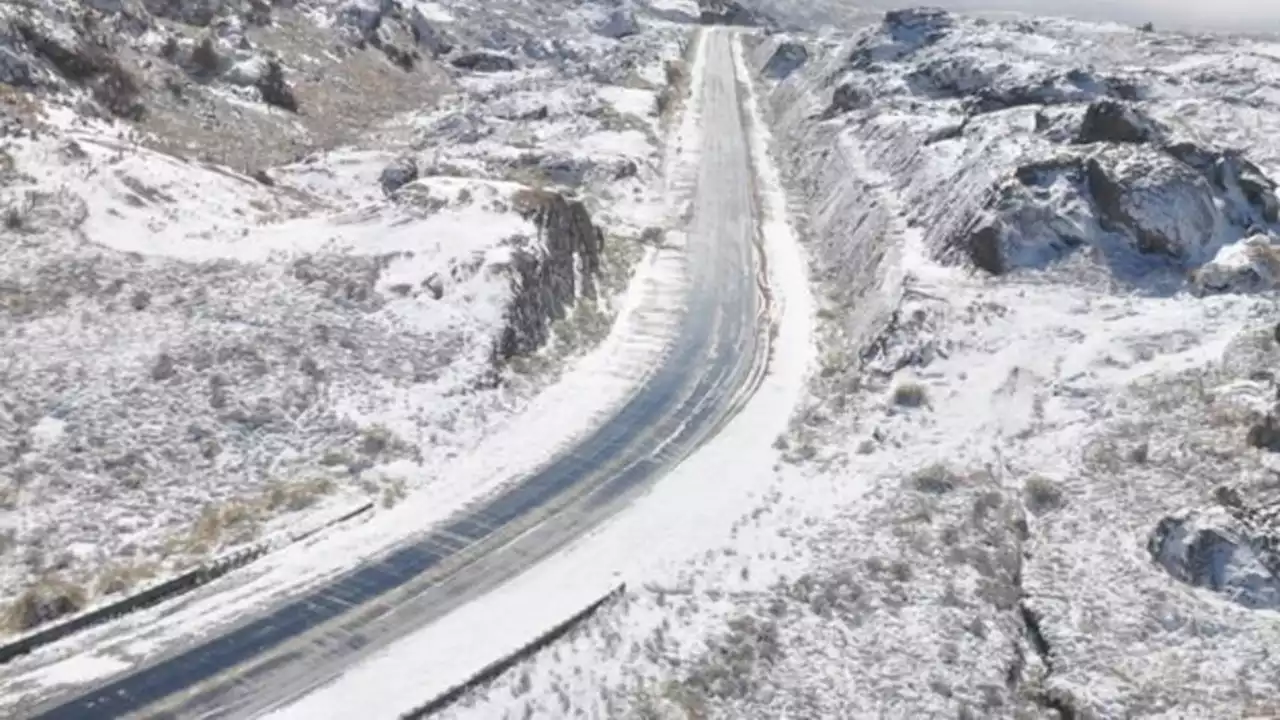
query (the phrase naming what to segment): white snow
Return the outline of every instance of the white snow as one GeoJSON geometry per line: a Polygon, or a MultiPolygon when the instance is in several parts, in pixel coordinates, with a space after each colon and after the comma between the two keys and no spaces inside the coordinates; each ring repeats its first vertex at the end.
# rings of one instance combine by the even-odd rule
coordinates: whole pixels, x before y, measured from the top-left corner
{"type": "Polygon", "coordinates": [[[655,102],[656,94],[652,91],[639,88],[633,88],[618,86],[606,86],[599,89],[599,95],[613,106],[618,112],[643,117],[650,115],[655,111],[655,102]]]}
{"type": "MultiPolygon", "coordinates": [[[[751,143],[763,207],[763,224],[778,333],[767,377],[757,393],[723,431],[615,519],[519,577],[362,663],[335,683],[268,717],[274,720],[342,717],[358,708],[388,717],[403,712],[460,682],[492,660],[515,649],[624,581],[633,593],[652,586],[679,586],[687,559],[717,547],[733,534],[740,518],[754,507],[770,484],[777,453],[771,442],[786,430],[790,412],[799,399],[814,354],[810,336],[812,308],[802,255],[793,234],[776,172],[767,160],[768,133],[752,99],[747,106],[754,120],[751,143]]],[[[469,708],[474,717],[492,717],[510,709],[511,698],[497,692],[492,700],[469,708]]],[[[680,143],[686,148],[698,145],[696,85],[680,143]]],[[[620,656],[598,667],[622,680],[621,665],[628,660],[620,656]]],[[[569,691],[595,697],[600,688],[583,683],[569,691]]],[[[693,77],[701,77],[702,53],[694,63],[693,77]]],[[[745,64],[737,57],[738,72],[745,76],[745,64]]],[[[755,555],[749,547],[737,548],[745,556],[755,555]]],[[[753,583],[767,582],[768,573],[762,573],[753,583]]],[[[655,622],[665,622],[659,614],[651,616],[655,622]]],[[[697,155],[684,158],[685,168],[697,155]]]]}
{"type": "MultiPolygon", "coordinates": [[[[270,182],[141,147],[123,126],[85,118],[55,104],[44,111],[48,131],[9,139],[4,147],[19,172],[0,194],[0,206],[16,202],[36,228],[0,250],[32,313],[16,331],[3,330],[5,392],[19,395],[0,415],[0,454],[8,463],[9,440],[27,442],[36,478],[17,493],[9,475],[0,472],[0,500],[20,503],[5,519],[0,558],[0,600],[8,600],[47,572],[83,581],[90,608],[119,596],[100,594],[96,573],[118,567],[164,578],[181,568],[167,543],[182,544],[208,511],[268,497],[278,477],[292,483],[296,469],[332,453],[338,465],[304,473],[306,481],[332,479],[333,489],[305,501],[306,510],[263,519],[246,532],[225,533],[205,549],[214,554],[260,541],[275,546],[373,498],[374,516],[283,550],[188,598],[98,627],[5,666],[1,693],[41,692],[42,679],[90,645],[128,664],[342,571],[514,480],[559,452],[627,398],[667,351],[687,282],[677,234],[660,249],[639,246],[641,231],[666,225],[661,148],[651,92],[621,87],[631,64],[650,68],[678,55],[681,30],[662,26],[620,43],[593,39],[590,22],[574,12],[553,19],[582,32],[559,37],[576,66],[543,62],[534,70],[481,81],[438,106],[372,126],[364,142],[267,169],[270,182]],[[600,305],[618,321],[595,351],[560,343],[538,357],[550,368],[547,378],[511,375],[499,390],[478,390],[492,370],[491,350],[511,292],[509,238],[537,236],[537,228],[512,209],[517,161],[543,154],[585,174],[574,189],[605,233],[611,284],[600,305]],[[324,375],[324,390],[309,411],[282,415],[287,440],[262,431],[208,440],[227,414],[209,410],[220,385],[194,376],[208,359],[255,365],[228,369],[231,411],[253,415],[265,399],[295,397],[308,372],[324,375]],[[361,456],[325,438],[357,439],[368,431],[388,431],[418,449],[349,474],[347,462],[361,456]],[[384,166],[404,154],[414,155],[427,176],[385,198],[378,181],[384,166]],[[40,462],[74,445],[92,458],[48,474],[40,462]],[[620,110],[646,108],[628,119],[593,112],[614,104],[620,110]],[[518,116],[546,107],[543,120],[518,120],[518,116]],[[633,278],[627,275],[628,254],[639,254],[633,278]],[[386,298],[366,307],[366,291],[386,298]],[[479,128],[476,139],[465,137],[470,121],[479,128]],[[39,542],[47,552],[17,552],[39,542]],[[98,458],[117,465],[101,472],[98,458]]],[[[493,27],[474,23],[474,6],[418,3],[434,22],[453,21],[459,34],[493,27]]],[[[521,34],[545,21],[546,8],[515,3],[519,11],[502,19],[505,31],[521,34]]]]}
{"type": "MultiPolygon", "coordinates": [[[[1153,561],[1147,542],[1161,518],[1182,518],[1186,507],[1212,508],[1214,488],[1235,488],[1260,517],[1246,531],[1274,538],[1273,454],[1245,445],[1246,429],[1273,406],[1275,296],[1260,263],[1251,284],[1209,283],[1217,294],[1199,296],[1182,271],[1161,275],[1170,258],[1136,256],[1142,274],[1107,266],[1100,251],[1058,255],[1000,278],[974,271],[957,258],[937,259],[938,240],[963,224],[991,182],[1052,146],[1030,133],[1030,113],[1016,108],[973,121],[961,139],[925,144],[928,135],[954,117],[952,104],[871,87],[871,111],[822,124],[813,120],[828,101],[821,84],[850,52],[847,46],[828,50],[768,98],[792,205],[808,248],[820,347],[808,399],[773,451],[764,446],[787,405],[757,397],[763,417],[747,414],[622,517],[569,551],[466,609],[489,616],[546,601],[567,615],[613,578],[628,580],[628,596],[581,629],[444,713],[444,717],[687,717],[692,707],[705,717],[1008,717],[1044,715],[1045,690],[1083,714],[1105,717],[1271,717],[1280,688],[1272,648],[1280,638],[1277,615],[1175,578],[1153,561]],[[595,586],[556,600],[555,582],[568,583],[600,574],[595,586]],[[1028,613],[1051,650],[1051,668],[1030,639],[1028,613]]],[[[1184,49],[1177,38],[1059,21],[979,25],[961,19],[944,52],[965,61],[1019,66],[1034,74],[1048,45],[1062,46],[1061,63],[1132,73],[1184,49]]],[[[1145,110],[1172,124],[1182,107],[1180,130],[1242,148],[1265,171],[1274,172],[1276,108],[1236,106],[1226,87],[1162,85],[1145,110]]],[[[1270,227],[1264,239],[1224,240],[1216,258],[1189,253],[1186,266],[1237,276],[1272,246],[1270,227]]],[[[476,628],[451,616],[381,661],[430,668],[440,663],[429,642],[445,643],[476,628]]],[[[1272,568],[1239,536],[1226,566],[1231,586],[1267,589],[1272,568]]],[[[322,694],[332,708],[366,701],[365,688],[402,691],[363,675],[322,694]]],[[[1160,203],[1157,220],[1182,234],[1196,222],[1190,207],[1160,203]]],[[[1237,53],[1231,41],[1201,41],[1198,50],[1220,68],[1237,53]]],[[[885,85],[934,56],[879,69],[885,85]]],[[[1175,534],[1167,552],[1183,552],[1175,534]]]]}
{"type": "Polygon", "coordinates": [[[114,658],[88,653],[77,656],[55,666],[51,666],[35,674],[33,680],[53,687],[88,682],[96,679],[108,677],[128,667],[128,664],[114,658]]]}

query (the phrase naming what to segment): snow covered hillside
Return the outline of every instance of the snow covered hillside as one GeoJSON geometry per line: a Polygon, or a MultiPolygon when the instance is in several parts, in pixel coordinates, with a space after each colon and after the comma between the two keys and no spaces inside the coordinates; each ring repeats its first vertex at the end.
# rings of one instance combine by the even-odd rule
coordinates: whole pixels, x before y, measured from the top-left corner
{"type": "Polygon", "coordinates": [[[408,492],[439,486],[442,463],[463,454],[608,332],[636,262],[662,238],[661,141],[686,79],[681,56],[689,31],[629,6],[570,1],[489,3],[350,0],[171,2],[12,3],[0,8],[0,514],[0,636],[22,631],[233,548],[369,499],[389,508],[408,492]]]}
{"type": "Polygon", "coordinates": [[[778,442],[773,487],[722,543],[630,592],[624,602],[452,713],[452,717],[540,716],[765,718],[1276,717],[1280,692],[1280,513],[1276,368],[1280,353],[1276,290],[1280,237],[1274,179],[1280,177],[1280,45],[1257,40],[1042,19],[984,20],[926,10],[906,10],[823,34],[772,34],[748,39],[795,217],[808,249],[821,337],[810,400],[778,442]]]}

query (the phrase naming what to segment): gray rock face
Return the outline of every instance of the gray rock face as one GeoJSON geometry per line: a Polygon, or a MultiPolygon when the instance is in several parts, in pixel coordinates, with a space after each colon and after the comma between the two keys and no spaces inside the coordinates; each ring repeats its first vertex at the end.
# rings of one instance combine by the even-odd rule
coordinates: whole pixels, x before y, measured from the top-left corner
{"type": "Polygon", "coordinates": [[[1088,183],[1097,207],[1100,224],[1104,230],[1130,233],[1136,238],[1138,251],[1145,253],[1158,253],[1181,259],[1191,258],[1214,233],[1218,215],[1212,188],[1192,169],[1165,156],[1141,154],[1133,157],[1131,162],[1108,162],[1110,157],[1090,158],[1085,165],[1088,183]]]}
{"type": "Polygon", "coordinates": [[[1207,511],[1190,510],[1167,517],[1160,521],[1148,540],[1148,550],[1155,561],[1175,578],[1191,585],[1212,590],[1245,607],[1256,609],[1280,609],[1280,580],[1275,571],[1277,560],[1275,547],[1253,533],[1247,526],[1224,510],[1215,508],[1207,511]]]}
{"type": "MultiPolygon", "coordinates": [[[[1090,107],[1100,108],[1085,124],[1077,140],[1087,137],[1095,147],[1087,154],[1069,153],[1020,165],[1014,173],[1016,181],[1004,182],[976,219],[952,243],[978,267],[996,274],[1019,266],[1040,267],[1077,248],[1104,241],[1102,232],[1125,238],[1138,253],[1164,256],[1192,269],[1210,261],[1222,245],[1239,237],[1263,235],[1266,226],[1274,222],[1280,205],[1275,196],[1275,183],[1236,152],[1208,150],[1187,142],[1161,147],[1146,141],[1156,139],[1162,131],[1113,103],[1103,101],[1090,107]]],[[[1231,267],[1205,274],[1206,288],[1266,286],[1270,278],[1226,278],[1224,274],[1255,272],[1246,267],[1231,267]]],[[[1254,243],[1253,254],[1261,253],[1267,243],[1254,243]]]]}
{"type": "Polygon", "coordinates": [[[417,44],[436,57],[447,54],[453,50],[455,44],[447,32],[442,29],[425,15],[421,8],[415,5],[410,12],[408,19],[409,24],[417,44]]]}
{"type": "Polygon", "coordinates": [[[391,195],[405,185],[419,178],[419,168],[415,159],[409,156],[405,156],[395,160],[382,170],[379,177],[379,182],[384,194],[391,195]]]}
{"type": "Polygon", "coordinates": [[[794,42],[784,42],[779,45],[764,67],[763,72],[765,76],[775,80],[783,80],[802,67],[808,60],[808,52],[804,45],[794,42]]]}
{"type": "Polygon", "coordinates": [[[628,8],[618,8],[611,12],[609,16],[596,30],[599,35],[614,39],[620,39],[638,34],[641,30],[634,12],[628,8]]]}
{"type": "Polygon", "coordinates": [[[588,211],[581,202],[572,201],[557,193],[528,190],[517,199],[521,213],[534,222],[539,231],[535,242],[525,238],[515,239],[511,265],[514,297],[508,309],[506,326],[495,348],[496,356],[505,359],[530,353],[541,347],[547,340],[551,322],[562,318],[579,297],[595,298],[595,279],[599,272],[604,239],[602,231],[594,225],[588,211]]]}

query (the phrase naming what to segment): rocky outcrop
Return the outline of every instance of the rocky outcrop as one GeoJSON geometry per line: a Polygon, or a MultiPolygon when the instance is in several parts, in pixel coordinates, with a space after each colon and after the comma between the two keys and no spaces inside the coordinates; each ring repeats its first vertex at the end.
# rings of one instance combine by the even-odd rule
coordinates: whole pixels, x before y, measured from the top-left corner
{"type": "Polygon", "coordinates": [[[1148,541],[1148,550],[1154,560],[1175,578],[1191,585],[1214,591],[1231,601],[1252,609],[1280,609],[1280,577],[1276,575],[1277,559],[1275,543],[1256,533],[1248,525],[1220,507],[1208,510],[1188,510],[1164,518],[1157,524],[1148,541]]]}
{"type": "Polygon", "coordinates": [[[963,253],[974,266],[996,274],[1019,267],[1041,267],[1081,246],[1092,245],[1110,254],[1107,238],[1122,238],[1137,253],[1162,256],[1193,269],[1204,267],[1192,274],[1193,285],[1204,293],[1270,287],[1277,257],[1263,228],[1275,222],[1277,203],[1274,183],[1254,165],[1233,152],[1209,150],[1186,142],[1162,147],[1149,143],[1163,131],[1111,103],[1096,103],[1092,119],[1080,133],[1096,147],[1085,155],[1072,152],[1016,166],[1013,179],[998,181],[990,200],[977,212],[967,228],[948,242],[948,248],[963,253]],[[1237,247],[1236,237],[1253,237],[1237,247]]]}
{"type": "Polygon", "coordinates": [[[1129,234],[1135,238],[1138,252],[1162,254],[1182,260],[1194,258],[1214,236],[1219,215],[1212,188],[1192,169],[1165,156],[1145,153],[1135,153],[1128,156],[1112,154],[1089,158],[1085,165],[1087,181],[1096,206],[1099,224],[1104,230],[1129,234]]]}
{"type": "Polygon", "coordinates": [[[537,227],[537,238],[513,237],[510,265],[514,295],[507,312],[506,323],[495,348],[496,357],[506,359],[534,352],[546,343],[552,321],[564,318],[571,307],[581,298],[595,299],[596,293],[595,279],[600,270],[604,239],[602,231],[595,226],[583,203],[553,192],[525,190],[515,198],[518,210],[537,227]]]}
{"type": "Polygon", "coordinates": [[[1237,293],[1252,293],[1273,290],[1280,285],[1280,248],[1270,236],[1263,234],[1256,234],[1238,242],[1224,246],[1210,262],[1196,269],[1192,277],[1193,289],[1200,294],[1237,293]]]}
{"type": "Polygon", "coordinates": [[[803,67],[808,60],[808,52],[805,46],[797,42],[784,42],[779,44],[777,48],[766,63],[762,71],[765,77],[778,81],[786,79],[789,75],[803,67]]]}
{"type": "Polygon", "coordinates": [[[614,39],[620,39],[638,34],[641,30],[634,11],[627,8],[617,8],[611,12],[607,19],[597,27],[596,32],[603,36],[614,39]]]}
{"type": "Polygon", "coordinates": [[[1102,142],[1125,143],[1143,143],[1154,139],[1159,133],[1154,121],[1130,106],[1113,100],[1101,100],[1090,103],[1080,127],[1076,142],[1084,144],[1102,142]]]}
{"type": "Polygon", "coordinates": [[[379,184],[384,194],[390,196],[405,185],[419,178],[419,168],[415,159],[411,156],[403,156],[393,161],[382,170],[379,177],[379,184]]]}

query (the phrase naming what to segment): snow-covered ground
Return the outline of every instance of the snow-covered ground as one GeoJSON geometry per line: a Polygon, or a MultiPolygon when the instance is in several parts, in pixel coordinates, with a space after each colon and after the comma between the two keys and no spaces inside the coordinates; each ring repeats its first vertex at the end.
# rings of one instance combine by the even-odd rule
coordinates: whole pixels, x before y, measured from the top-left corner
{"type": "MultiPolygon", "coordinates": [[[[760,71],[750,109],[758,189],[766,215],[770,279],[782,308],[770,379],[725,431],[625,513],[541,566],[390,649],[280,716],[333,717],[403,712],[625,581],[627,595],[567,637],[443,714],[455,718],[598,717],[676,718],[839,717],[1276,717],[1280,692],[1280,575],[1277,470],[1277,221],[1279,45],[1258,40],[1029,18],[994,21],[908,11],[820,35],[752,37],[738,60],[741,78],[760,71]]],[[[169,637],[187,621],[257,602],[288,577],[322,576],[440,510],[424,491],[365,526],[281,556],[232,595],[189,602],[139,645],[169,637]]],[[[48,683],[120,669],[115,654],[72,658],[23,681],[48,683]]],[[[527,428],[547,429],[535,413],[518,416],[481,448],[529,448],[527,428]]],[[[607,344],[552,391],[580,395],[588,377],[610,377],[607,344]]],[[[473,137],[471,120],[450,116],[389,126],[391,138],[442,126],[473,137]]],[[[621,113],[640,104],[630,90],[606,89],[599,96],[621,113]]],[[[65,428],[50,420],[32,428],[32,444],[55,442],[65,428]]],[[[484,168],[463,144],[439,165],[484,168]]],[[[626,126],[599,138],[608,148],[638,140],[626,126]]],[[[500,97],[511,92],[479,77],[472,92],[500,97]]],[[[145,613],[121,624],[141,630],[155,619],[145,613]]],[[[652,268],[655,292],[674,276],[652,268]]],[[[457,462],[486,467],[483,451],[457,462]]],[[[511,113],[541,112],[514,99],[511,113]]]]}
{"type": "Polygon", "coordinates": [[[1280,689],[1280,560],[1277,556],[1275,366],[1280,354],[1272,257],[1277,230],[1272,178],[1280,174],[1273,44],[1233,37],[1147,33],[1129,27],[1048,20],[989,21],[910,11],[837,33],[753,40],[751,54],[797,229],[807,250],[819,341],[807,400],[768,453],[774,459],[726,457],[702,478],[722,491],[704,507],[687,467],[654,493],[670,504],[637,506],[620,524],[647,516],[683,542],[614,561],[630,587],[624,600],[444,714],[448,717],[894,717],[1275,717],[1280,689]]]}
{"type": "Polygon", "coordinates": [[[409,496],[417,524],[388,521],[378,537],[383,542],[452,510],[554,452],[627,394],[661,350],[673,275],[654,258],[667,221],[660,104],[688,31],[666,22],[589,4],[506,3],[497,17],[468,3],[372,2],[302,2],[263,18],[258,4],[228,3],[209,18],[193,3],[93,5],[74,15],[55,3],[1,14],[4,137],[0,141],[0,345],[0,633],[9,634],[129,591],[209,556],[287,532],[373,498],[382,515],[409,496]],[[542,441],[488,449],[481,443],[522,423],[540,426],[542,441]],[[298,108],[283,107],[266,65],[277,60],[298,108]],[[581,359],[578,386],[538,395],[581,359]],[[583,358],[613,330],[610,366],[583,358]],[[127,106],[114,94],[122,77],[133,78],[127,106]]]}

